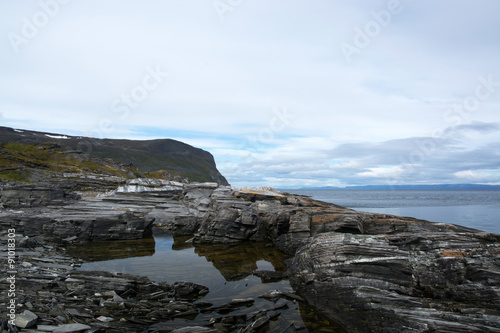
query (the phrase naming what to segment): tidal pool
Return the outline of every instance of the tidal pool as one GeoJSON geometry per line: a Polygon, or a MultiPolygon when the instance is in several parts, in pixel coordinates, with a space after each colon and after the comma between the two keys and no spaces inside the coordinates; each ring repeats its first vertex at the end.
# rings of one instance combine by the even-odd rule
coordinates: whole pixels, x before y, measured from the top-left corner
{"type": "MultiPolygon", "coordinates": [[[[258,297],[272,290],[279,290],[283,292],[293,292],[288,280],[281,277],[279,273],[286,271],[285,261],[288,257],[274,248],[266,247],[264,243],[247,242],[228,245],[224,244],[194,245],[186,242],[187,238],[175,237],[158,229],[154,229],[154,237],[140,240],[126,241],[93,242],[82,245],[72,245],[67,248],[68,254],[82,259],[86,262],[78,269],[85,270],[98,270],[146,276],[155,282],[165,282],[171,284],[177,281],[187,281],[197,283],[208,287],[210,291],[201,301],[211,303],[215,306],[220,306],[238,298],[253,298],[255,302],[252,306],[237,308],[231,315],[247,314],[272,307],[274,302],[258,297]]],[[[266,332],[346,332],[341,328],[306,305],[296,301],[282,298],[279,301],[283,308],[279,308],[280,316],[269,324],[266,332]]],[[[217,313],[201,313],[193,319],[178,319],[164,323],[165,327],[178,327],[188,325],[204,325],[212,318],[217,316],[217,313]]]]}

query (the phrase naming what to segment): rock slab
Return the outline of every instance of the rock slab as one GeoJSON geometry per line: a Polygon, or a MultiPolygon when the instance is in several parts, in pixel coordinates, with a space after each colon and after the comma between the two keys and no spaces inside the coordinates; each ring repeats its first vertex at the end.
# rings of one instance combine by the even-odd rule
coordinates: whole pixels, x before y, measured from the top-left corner
{"type": "Polygon", "coordinates": [[[500,236],[483,233],[403,233],[391,235],[342,234],[331,232],[317,235],[298,251],[291,266],[291,282],[295,290],[313,305],[348,329],[358,332],[500,332],[500,236]]]}
{"type": "Polygon", "coordinates": [[[16,326],[20,328],[28,328],[34,326],[38,318],[38,316],[32,312],[28,310],[24,310],[22,313],[17,315],[14,321],[15,326],[16,326]]]}

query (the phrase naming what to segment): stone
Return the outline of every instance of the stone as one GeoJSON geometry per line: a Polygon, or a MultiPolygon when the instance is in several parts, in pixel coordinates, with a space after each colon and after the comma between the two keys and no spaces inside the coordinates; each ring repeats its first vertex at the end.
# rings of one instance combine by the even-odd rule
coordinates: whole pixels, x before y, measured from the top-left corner
{"type": "Polygon", "coordinates": [[[123,298],[118,295],[114,295],[112,300],[114,301],[112,302],[123,302],[124,300],[123,298]]]}
{"type": "Polygon", "coordinates": [[[72,324],[65,324],[57,327],[53,332],[56,333],[63,333],[82,332],[91,329],[91,327],[87,325],[78,323],[74,323],[72,324]]]}
{"type": "Polygon", "coordinates": [[[170,333],[219,333],[220,331],[216,329],[206,328],[208,327],[194,326],[190,326],[188,327],[187,327],[175,329],[170,333]]]}
{"type": "Polygon", "coordinates": [[[229,305],[235,307],[244,306],[248,306],[254,303],[256,301],[252,298],[245,298],[243,299],[232,299],[229,305]]]}
{"type": "Polygon", "coordinates": [[[14,321],[14,325],[20,328],[28,328],[34,326],[38,318],[38,316],[32,312],[28,310],[24,310],[21,314],[17,314],[14,321]]]}
{"type": "Polygon", "coordinates": [[[38,331],[47,332],[53,332],[57,327],[58,326],[48,325],[37,325],[37,329],[38,331]]]}
{"type": "Polygon", "coordinates": [[[263,298],[271,300],[280,298],[283,296],[283,292],[278,290],[271,290],[261,295],[260,294],[259,298],[263,298]]]}
{"type": "Polygon", "coordinates": [[[173,286],[174,292],[176,297],[180,299],[195,299],[200,298],[207,294],[210,290],[206,287],[195,283],[189,282],[181,281],[179,282],[175,282],[173,286]]]}
{"type": "Polygon", "coordinates": [[[257,316],[255,321],[245,327],[241,332],[244,333],[255,333],[259,332],[262,328],[270,322],[271,319],[272,318],[265,313],[262,313],[257,316]]]}

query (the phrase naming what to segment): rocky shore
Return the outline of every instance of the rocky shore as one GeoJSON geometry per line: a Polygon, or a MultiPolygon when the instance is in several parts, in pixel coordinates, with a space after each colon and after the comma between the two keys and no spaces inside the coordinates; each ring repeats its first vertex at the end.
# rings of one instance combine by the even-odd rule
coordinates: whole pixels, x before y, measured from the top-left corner
{"type": "MultiPolygon", "coordinates": [[[[51,245],[41,236],[20,238],[16,252],[16,273],[13,280],[2,279],[1,288],[2,299],[13,299],[7,295],[12,283],[15,296],[15,318],[11,320],[8,314],[0,323],[3,332],[119,332],[232,332],[238,330],[242,332],[255,332],[280,314],[276,311],[285,306],[284,298],[295,300],[301,298],[293,294],[276,292],[272,295],[261,295],[270,299],[269,306],[247,314],[233,314],[240,308],[249,306],[255,302],[253,298],[239,299],[231,299],[225,304],[217,306],[202,300],[208,292],[208,287],[185,281],[180,281],[170,285],[151,281],[145,277],[96,271],[80,271],[76,270],[83,262],[65,254],[64,249],[55,244],[51,245]]],[[[0,240],[7,241],[6,235],[2,235],[0,240]]],[[[1,306],[7,308],[7,303],[1,306]]]]}
{"type": "MultiPolygon", "coordinates": [[[[99,332],[123,332],[126,326],[128,332],[170,332],[174,327],[165,327],[165,321],[179,317],[184,318],[204,312],[217,313],[210,305],[184,299],[175,286],[159,285],[144,278],[97,272],[91,273],[74,271],[79,262],[57,251],[59,243],[141,238],[150,235],[153,226],[169,230],[176,236],[190,236],[189,243],[234,243],[244,241],[260,241],[294,257],[289,264],[290,281],[297,295],[287,296],[303,300],[343,326],[349,332],[500,332],[500,236],[459,226],[388,215],[358,212],[338,206],[266,188],[235,188],[214,183],[185,183],[147,179],[132,179],[113,190],[93,197],[38,185],[4,187],[1,198],[4,208],[0,214],[3,241],[8,239],[7,230],[15,228],[16,238],[29,237],[19,243],[16,260],[19,268],[17,289],[27,288],[16,308],[19,317],[26,309],[37,316],[33,327],[48,325],[56,332],[62,332],[62,326],[72,322],[88,325],[78,331],[99,332]],[[38,236],[43,236],[45,241],[38,245],[38,236]]],[[[265,331],[265,324],[275,316],[276,304],[252,316],[219,316],[199,327],[178,332],[252,332],[265,331]]],[[[203,296],[205,288],[187,283],[194,291],[195,299],[203,296]]],[[[228,307],[239,306],[252,300],[228,300],[228,307]]],[[[2,300],[9,289],[7,279],[2,277],[2,300]]]]}

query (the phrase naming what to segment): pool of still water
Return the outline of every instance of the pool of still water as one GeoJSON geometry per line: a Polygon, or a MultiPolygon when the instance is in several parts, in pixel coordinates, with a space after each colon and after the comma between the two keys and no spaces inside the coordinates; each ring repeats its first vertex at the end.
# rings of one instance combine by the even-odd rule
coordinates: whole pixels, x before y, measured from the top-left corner
{"type": "MultiPolygon", "coordinates": [[[[225,304],[236,298],[253,298],[256,302],[250,307],[238,309],[230,314],[236,315],[251,313],[271,307],[271,301],[257,297],[269,291],[277,289],[284,292],[293,292],[288,279],[270,281],[264,280],[252,274],[259,271],[273,271],[284,272],[286,268],[284,261],[288,258],[276,249],[267,247],[262,243],[247,242],[229,245],[225,244],[194,245],[185,242],[186,238],[174,238],[169,234],[155,228],[153,238],[129,241],[96,242],[78,246],[67,247],[68,253],[87,261],[79,269],[84,270],[100,270],[146,276],[152,280],[171,284],[177,281],[187,281],[197,283],[208,287],[210,291],[202,300],[218,306],[225,304]]],[[[280,316],[269,324],[268,332],[345,332],[342,328],[322,316],[306,305],[287,300],[285,309],[280,309],[280,316]]],[[[179,322],[179,325],[202,325],[217,313],[212,313],[208,316],[200,315],[191,322],[179,322]]]]}

